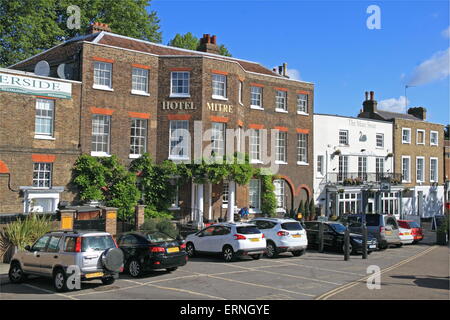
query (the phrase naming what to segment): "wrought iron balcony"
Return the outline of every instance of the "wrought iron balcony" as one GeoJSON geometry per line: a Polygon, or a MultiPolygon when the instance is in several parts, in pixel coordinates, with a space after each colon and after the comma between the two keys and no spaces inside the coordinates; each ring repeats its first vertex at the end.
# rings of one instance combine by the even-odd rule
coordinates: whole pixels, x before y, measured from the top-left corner
{"type": "Polygon", "coordinates": [[[337,173],[328,173],[326,178],[322,181],[326,184],[336,185],[351,186],[355,186],[369,184],[385,182],[391,183],[392,185],[396,185],[401,184],[402,180],[402,175],[398,173],[360,172],[341,172],[337,173]]]}

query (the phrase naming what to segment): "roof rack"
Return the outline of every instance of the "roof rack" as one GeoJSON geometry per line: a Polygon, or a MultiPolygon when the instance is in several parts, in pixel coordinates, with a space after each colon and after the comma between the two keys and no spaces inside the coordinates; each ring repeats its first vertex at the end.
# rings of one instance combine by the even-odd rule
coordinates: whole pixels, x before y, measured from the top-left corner
{"type": "Polygon", "coordinates": [[[78,234],[79,232],[76,230],[70,229],[67,229],[63,230],[52,230],[46,233],[53,233],[57,232],[68,233],[74,233],[78,234]]]}

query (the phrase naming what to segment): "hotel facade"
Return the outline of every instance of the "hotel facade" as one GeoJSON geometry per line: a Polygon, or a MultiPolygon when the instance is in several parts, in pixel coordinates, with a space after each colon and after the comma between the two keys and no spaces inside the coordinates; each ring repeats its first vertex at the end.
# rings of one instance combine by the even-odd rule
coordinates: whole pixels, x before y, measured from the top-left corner
{"type": "MultiPolygon", "coordinates": [[[[201,41],[203,52],[180,49],[121,36],[108,31],[107,26],[94,24],[90,34],[69,40],[38,55],[5,69],[0,69],[0,213],[11,213],[56,210],[59,202],[64,200],[72,204],[78,203],[77,193],[70,184],[72,166],[80,154],[102,157],[117,155],[125,166],[146,152],[158,163],[168,159],[177,162],[197,160],[206,155],[220,156],[237,151],[248,153],[254,167],[270,167],[276,175],[275,185],[279,214],[298,207],[300,200],[310,200],[313,195],[313,133],[314,87],[312,83],[289,79],[285,74],[286,69],[270,70],[257,63],[219,55],[215,36],[204,35],[201,41]],[[50,90],[33,90],[28,84],[33,83],[32,79],[57,83],[50,90]],[[43,60],[49,64],[49,76],[39,76],[33,73],[38,62],[43,60]]],[[[193,219],[213,220],[226,217],[243,207],[250,207],[250,213],[261,213],[261,181],[255,178],[247,185],[241,186],[231,181],[224,181],[220,184],[197,184],[187,181],[180,187],[171,209],[176,213],[189,213],[193,219]]]]}

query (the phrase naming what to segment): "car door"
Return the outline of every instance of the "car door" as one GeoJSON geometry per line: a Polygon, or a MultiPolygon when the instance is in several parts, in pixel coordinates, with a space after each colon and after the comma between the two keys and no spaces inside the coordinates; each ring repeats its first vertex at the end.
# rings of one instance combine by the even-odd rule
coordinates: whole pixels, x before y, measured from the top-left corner
{"type": "Polygon", "coordinates": [[[131,234],[127,234],[120,237],[118,243],[119,248],[123,251],[124,257],[124,261],[128,261],[130,258],[135,256],[137,252],[137,249],[138,241],[135,236],[131,234]]]}
{"type": "Polygon", "coordinates": [[[205,229],[198,234],[194,243],[195,248],[197,251],[210,252],[211,252],[210,247],[211,249],[211,243],[210,243],[212,235],[216,227],[217,226],[212,226],[205,229]]]}
{"type": "Polygon", "coordinates": [[[60,254],[60,245],[62,236],[58,235],[52,235],[46,246],[45,250],[41,252],[40,263],[40,272],[47,275],[51,276],[53,271],[53,265],[58,262],[60,254]]]}
{"type": "Polygon", "coordinates": [[[224,244],[229,242],[229,241],[231,230],[230,228],[224,226],[220,226],[215,228],[210,238],[211,239],[208,243],[208,250],[211,252],[221,252],[224,244]]]}
{"type": "Polygon", "coordinates": [[[313,245],[317,245],[318,243],[318,223],[316,222],[307,222],[305,223],[307,234],[308,244],[313,245]]]}
{"type": "Polygon", "coordinates": [[[324,240],[324,246],[331,247],[335,246],[336,238],[335,232],[334,232],[328,224],[324,223],[324,236],[323,234],[324,240]]]}
{"type": "Polygon", "coordinates": [[[23,268],[24,272],[33,273],[41,273],[40,265],[41,255],[43,251],[45,251],[47,244],[51,237],[50,235],[45,235],[38,239],[33,245],[30,250],[25,252],[22,260],[23,268]]]}

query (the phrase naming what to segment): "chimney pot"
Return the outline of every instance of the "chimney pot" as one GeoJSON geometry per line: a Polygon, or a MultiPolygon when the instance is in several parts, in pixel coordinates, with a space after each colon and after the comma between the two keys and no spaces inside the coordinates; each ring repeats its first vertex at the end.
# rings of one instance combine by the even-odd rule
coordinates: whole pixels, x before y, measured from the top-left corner
{"type": "Polygon", "coordinates": [[[211,39],[211,43],[214,44],[216,44],[216,35],[213,35],[211,39]]]}
{"type": "Polygon", "coordinates": [[[368,93],[369,95],[368,91],[365,91],[365,99],[367,102],[368,98],[368,93]]]}
{"type": "Polygon", "coordinates": [[[370,91],[370,100],[373,101],[374,99],[374,91],[370,91]]]}

